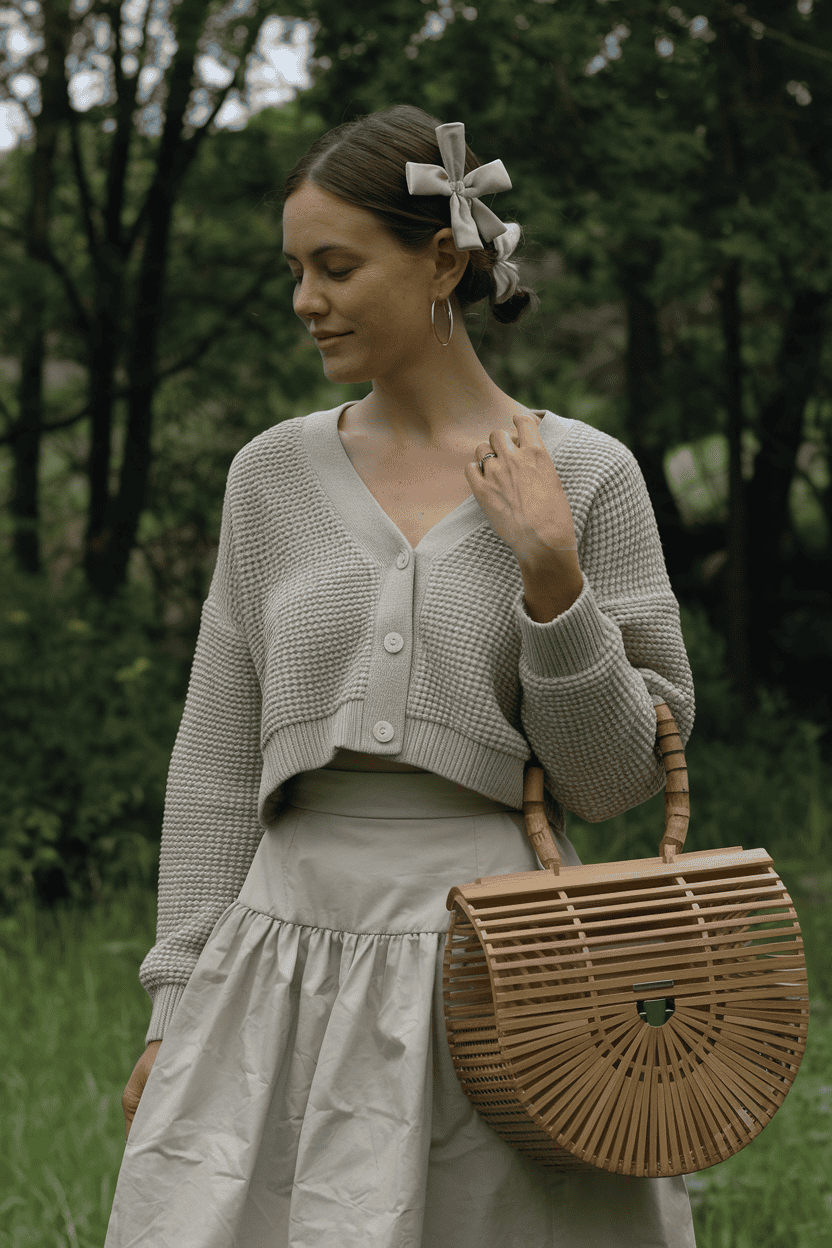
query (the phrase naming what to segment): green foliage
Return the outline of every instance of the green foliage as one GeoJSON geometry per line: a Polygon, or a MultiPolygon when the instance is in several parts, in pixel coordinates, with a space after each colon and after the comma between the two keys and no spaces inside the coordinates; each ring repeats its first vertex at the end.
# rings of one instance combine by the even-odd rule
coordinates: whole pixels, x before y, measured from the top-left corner
{"type": "MultiPolygon", "coordinates": [[[[691,797],[691,813],[687,844],[689,848],[706,849],[739,845],[745,849],[763,847],[772,855],[776,868],[788,877],[804,863],[819,872],[832,866],[832,772],[819,749],[824,727],[800,719],[791,710],[782,690],[761,688],[759,710],[752,715],[745,712],[732,689],[726,670],[724,640],[708,623],[704,611],[681,608],[683,632],[694,679],[697,718],[686,751],[691,797]]],[[[588,824],[568,814],[566,830],[583,861],[592,862],[656,855],[663,828],[664,801],[663,790],[645,803],[601,824],[588,824]]]]}
{"type": "MultiPolygon", "coordinates": [[[[832,106],[828,60],[747,27],[756,18],[800,45],[829,48],[831,10],[758,0],[754,12],[703,0],[707,39],[674,4],[477,0],[476,8],[443,6],[444,32],[427,32],[428,7],[409,0],[369,0],[358,10],[337,0],[300,0],[295,12],[315,20],[316,85],[288,106],[263,111],[241,131],[207,133],[175,202],[161,329],[150,482],[129,590],[106,609],[89,601],[75,575],[58,591],[2,568],[5,594],[0,611],[0,989],[7,1024],[0,1032],[0,1166],[0,1245],[101,1244],[122,1149],[121,1090],[140,1048],[149,1005],[135,975],[153,937],[154,894],[117,892],[124,883],[154,886],[166,772],[183,702],[198,607],[205,596],[227,465],[238,447],[274,422],[358,396],[359,388],[330,387],[321,377],[318,355],[291,311],[291,284],[281,264],[275,190],[298,154],[329,126],[395,102],[417,103],[445,120],[462,118],[480,159],[504,158],[514,189],[491,206],[525,230],[520,271],[541,288],[541,312],[511,328],[476,322],[471,337],[495,382],[524,403],[586,420],[632,444],[634,431],[663,450],[725,433],[725,347],[718,302],[721,267],[729,256],[741,259],[744,415],[753,436],[766,401],[784,384],[777,368],[785,318],[795,289],[830,289],[832,166],[828,137],[832,106]],[[654,409],[628,418],[625,287],[659,310],[661,348],[654,409]],[[53,914],[26,906],[66,895],[79,905],[53,914]],[[612,46],[606,65],[588,74],[587,63],[612,46]],[[667,58],[655,51],[659,35],[674,43],[667,58]]],[[[769,1128],[736,1158],[691,1179],[699,1248],[812,1248],[832,1244],[827,1166],[832,982],[832,778],[821,752],[822,729],[792,712],[784,695],[764,687],[758,712],[747,716],[731,691],[723,644],[701,609],[681,612],[696,685],[697,717],[688,750],[692,800],[689,847],[765,846],[796,899],[814,994],[809,1049],[794,1089],[769,1128]]],[[[8,434],[18,413],[14,376],[34,287],[47,295],[48,351],[44,420],[63,423],[83,408],[93,372],[79,316],[56,269],[25,256],[22,214],[31,198],[32,149],[23,148],[0,159],[0,221],[5,247],[0,288],[0,434],[8,434]]],[[[90,428],[81,420],[44,435],[40,467],[41,531],[49,570],[76,565],[89,497],[90,428]]],[[[828,334],[801,436],[813,454],[798,460],[789,518],[797,544],[820,565],[829,556],[832,339],[828,334]]],[[[62,124],[57,147],[51,245],[88,314],[107,285],[90,258],[69,131],[62,124]]],[[[663,825],[663,794],[599,826],[569,817],[567,828],[584,862],[655,854],[663,825]]],[[[775,627],[785,649],[808,658],[809,679],[832,646],[822,595],[799,582],[775,627]]],[[[100,202],[112,163],[111,102],[76,115],[80,161],[100,202]]],[[[153,175],[158,138],[139,129],[133,136],[125,188],[125,220],[132,221],[153,175]]],[[[111,302],[124,371],[142,247],[126,265],[124,299],[111,302]]],[[[124,391],[113,406],[113,478],[124,450],[124,391]]],[[[0,460],[0,494],[11,498],[10,455],[0,460]]]]}
{"type": "MultiPolygon", "coordinates": [[[[368,0],[359,11],[336,0],[300,0],[293,13],[314,23],[313,87],[281,107],[263,109],[240,130],[186,127],[195,154],[175,192],[159,324],[158,384],[154,397],[150,472],[130,575],[152,589],[160,617],[193,622],[202,603],[227,462],[239,446],[272,423],[327,404],[318,353],[291,310],[291,282],[280,254],[278,186],[298,155],[330,126],[396,102],[417,103],[445,120],[460,117],[481,160],[504,158],[514,185],[491,206],[524,227],[521,276],[540,288],[541,310],[512,327],[484,323],[482,304],[471,315],[471,339],[496,383],[523,403],[588,420],[625,441],[639,456],[726,434],[725,337],[719,309],[720,273],[729,257],[741,261],[743,408],[750,438],[759,434],[765,404],[782,389],[784,326],[796,289],[830,290],[832,164],[826,139],[832,107],[827,61],[804,50],[827,47],[832,29],[828,9],[760,0],[754,14],[787,40],[752,31],[738,7],[707,0],[694,20],[668,1],[626,5],[494,0],[429,7],[409,0],[368,0]],[[658,349],[652,354],[633,338],[631,313],[639,303],[656,313],[658,349]]],[[[49,231],[54,263],[26,256],[25,221],[35,162],[28,144],[0,159],[0,225],[5,243],[0,301],[0,500],[12,500],[10,436],[19,408],[14,381],[36,280],[46,292],[47,367],[39,479],[40,523],[45,568],[76,562],[91,503],[90,471],[111,448],[110,490],[121,468],[129,480],[135,460],[124,457],[129,362],[147,237],[139,228],[117,283],[110,268],[114,253],[92,244],[78,178],[85,168],[100,245],[104,202],[121,134],[112,124],[120,107],[110,98],[74,117],[78,160],[63,113],[59,117],[49,231]],[[86,317],[103,314],[99,324],[117,329],[111,428],[82,416],[101,372],[90,353],[98,336],[83,329],[86,317]]],[[[787,565],[768,579],[777,589],[777,609],[766,612],[771,657],[757,662],[790,686],[824,687],[797,659],[809,651],[828,668],[832,639],[823,620],[832,518],[829,465],[832,338],[829,334],[802,430],[788,513],[776,522],[793,531],[773,546],[787,565]]],[[[722,543],[720,507],[696,532],[661,531],[675,583],[708,603],[718,626],[725,627],[699,568],[722,543]]],[[[121,217],[128,235],[154,176],[161,141],[139,108],[127,160],[121,217]]],[[[202,51],[217,38],[229,67],[239,58],[242,26],[205,0],[187,10],[211,16],[202,51]]],[[[78,55],[94,54],[90,15],[77,21],[78,55]]],[[[810,377],[798,334],[790,344],[796,373],[810,377]]],[[[169,107],[168,80],[162,75],[151,106],[169,107]]],[[[663,526],[660,471],[648,482],[663,526]]],[[[244,20],[253,25],[275,7],[261,0],[244,20]]]]}
{"type": "Polygon", "coordinates": [[[146,592],[133,588],[106,609],[91,601],[77,577],[61,592],[4,568],[5,597],[0,614],[0,754],[5,762],[0,775],[0,902],[6,906],[27,895],[46,900],[67,895],[82,901],[129,881],[154,884],[167,769],[183,703],[183,663],[156,644],[157,633],[149,609],[146,592]]]}
{"type": "MultiPolygon", "coordinates": [[[[61,591],[7,570],[7,596],[0,617],[0,696],[5,710],[0,726],[0,750],[7,764],[0,774],[0,901],[7,906],[26,894],[46,900],[67,895],[83,901],[130,881],[154,885],[167,769],[182,709],[193,644],[193,631],[173,651],[168,628],[154,617],[152,595],[135,585],[108,608],[88,599],[79,578],[71,578],[61,591]]],[[[708,848],[740,844],[745,848],[766,847],[785,874],[799,861],[820,871],[832,861],[832,778],[820,752],[821,728],[795,717],[781,693],[763,689],[759,713],[748,717],[732,692],[725,668],[724,643],[703,612],[682,608],[683,629],[694,676],[697,704],[696,723],[687,751],[692,793],[691,847],[708,848]]],[[[569,814],[566,828],[585,862],[655,854],[664,818],[662,793],[600,826],[586,824],[569,814]]]]}
{"type": "MultiPolygon", "coordinates": [[[[0,779],[0,898],[92,892],[135,874],[152,880],[167,765],[184,693],[190,642],[207,585],[228,462],[239,447],[272,423],[363,394],[367,387],[331,387],[322,379],[317,351],[291,311],[291,282],[279,253],[279,185],[298,155],[329,126],[395,102],[415,102],[445,118],[464,117],[469,139],[482,160],[505,158],[514,187],[493,206],[524,227],[523,274],[541,286],[540,314],[509,327],[482,323],[482,305],[471,314],[471,338],[497,384],[525,403],[589,421],[632,445],[634,433],[663,449],[724,437],[724,344],[718,306],[719,270],[728,256],[741,258],[745,407],[751,438],[763,404],[782,382],[776,368],[785,312],[796,287],[828,288],[832,250],[832,164],[826,139],[832,102],[826,65],[777,40],[753,38],[744,20],[705,0],[699,35],[678,6],[635,1],[624,10],[572,0],[444,6],[441,19],[410,0],[368,0],[359,13],[335,0],[301,0],[297,14],[316,20],[314,86],[287,105],[262,111],[240,131],[206,131],[176,195],[165,287],[148,493],[130,571],[134,584],[111,619],[86,601],[77,585],[62,598],[10,576],[8,601],[0,611],[0,689],[7,707],[0,742],[11,765],[0,779]],[[661,401],[634,421],[627,413],[627,318],[622,295],[628,285],[660,312],[661,401]],[[178,628],[186,637],[179,657],[162,638],[178,628]],[[795,94],[795,79],[806,80],[811,106],[795,94]],[[658,36],[672,40],[672,55],[657,55],[658,36]],[[606,48],[599,72],[588,66],[606,48]]],[[[828,856],[829,783],[817,731],[791,714],[779,694],[764,690],[759,714],[746,719],[728,691],[723,654],[703,615],[684,613],[697,685],[697,722],[688,752],[693,792],[692,844],[756,844],[828,856]]],[[[89,345],[58,270],[26,257],[21,212],[30,197],[33,152],[24,146],[0,161],[0,225],[7,243],[0,294],[0,415],[10,429],[16,401],[5,365],[18,357],[33,269],[41,270],[48,294],[49,360],[44,418],[60,422],[83,408],[91,375],[89,345]]],[[[39,487],[46,567],[74,566],[90,498],[91,431],[82,420],[44,435],[39,487]]],[[[827,334],[818,393],[809,403],[804,434],[812,451],[792,489],[791,525],[818,568],[830,550],[829,454],[832,341],[827,334]]],[[[69,130],[60,123],[56,154],[51,244],[88,313],[105,290],[87,238],[69,130]]],[[[798,586],[770,628],[784,654],[809,658],[807,682],[832,651],[822,592],[798,586]]],[[[574,824],[585,857],[653,852],[661,824],[661,796],[601,827],[574,824]]],[[[116,142],[110,101],[76,116],[80,160],[100,202],[116,142]]],[[[155,167],[159,140],[139,127],[130,149],[123,207],[127,222],[138,212],[155,167]]],[[[823,45],[831,17],[819,4],[808,15],[768,0],[759,17],[795,40],[823,45]]],[[[142,245],[125,267],[124,301],[112,305],[125,365],[142,245]]],[[[125,393],[113,404],[113,480],[125,447],[125,393]]],[[[0,459],[0,493],[11,498],[10,455],[0,459]]]]}

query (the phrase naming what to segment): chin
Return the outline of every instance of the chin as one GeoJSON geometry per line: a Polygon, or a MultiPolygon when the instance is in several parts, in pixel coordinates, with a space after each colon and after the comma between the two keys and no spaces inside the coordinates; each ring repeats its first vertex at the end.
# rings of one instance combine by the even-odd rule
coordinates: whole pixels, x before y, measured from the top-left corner
{"type": "Polygon", "coordinates": [[[362,384],[372,380],[370,372],[358,365],[333,360],[331,361],[323,361],[323,369],[326,379],[335,384],[362,384]]]}

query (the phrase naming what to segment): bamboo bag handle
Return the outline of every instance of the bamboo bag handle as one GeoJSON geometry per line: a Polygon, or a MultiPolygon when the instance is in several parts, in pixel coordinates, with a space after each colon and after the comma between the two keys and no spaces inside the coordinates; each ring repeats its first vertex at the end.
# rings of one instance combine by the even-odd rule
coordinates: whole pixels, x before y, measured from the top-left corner
{"type": "MultiPolygon", "coordinates": [[[[659,856],[668,864],[672,862],[677,851],[681,852],[685,842],[690,814],[688,775],[683,746],[673,717],[666,703],[661,703],[655,707],[657,722],[657,748],[663,762],[666,775],[664,832],[659,849],[659,856]]],[[[556,875],[560,875],[561,861],[558,849],[545,813],[544,800],[544,771],[532,754],[532,758],[526,765],[523,793],[523,810],[528,838],[544,869],[550,870],[556,875]]]]}

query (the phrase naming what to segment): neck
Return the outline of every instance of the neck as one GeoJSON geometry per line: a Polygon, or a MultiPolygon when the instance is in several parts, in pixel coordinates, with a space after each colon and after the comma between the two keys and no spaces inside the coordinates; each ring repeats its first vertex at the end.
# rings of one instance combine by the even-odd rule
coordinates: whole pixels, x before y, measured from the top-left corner
{"type": "MultiPolygon", "coordinates": [[[[469,441],[472,434],[479,434],[483,427],[505,422],[506,415],[517,406],[492,380],[476,355],[461,316],[457,312],[450,344],[445,348],[437,342],[431,329],[427,348],[411,368],[397,371],[394,376],[374,379],[372,392],[361,403],[365,415],[390,433],[394,440],[422,447],[450,445],[469,441]]],[[[444,314],[438,330],[443,339],[448,336],[444,314]]]]}

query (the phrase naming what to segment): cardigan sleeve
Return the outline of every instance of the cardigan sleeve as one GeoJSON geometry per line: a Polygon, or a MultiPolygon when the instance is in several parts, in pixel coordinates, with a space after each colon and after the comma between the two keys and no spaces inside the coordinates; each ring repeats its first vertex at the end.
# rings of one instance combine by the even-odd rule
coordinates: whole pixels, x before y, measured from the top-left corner
{"type": "Polygon", "coordinates": [[[639,465],[630,451],[619,443],[619,452],[596,489],[578,544],[584,585],[577,600],[556,619],[542,624],[530,619],[519,596],[516,607],[521,632],[520,677],[523,693],[521,717],[527,738],[544,770],[544,783],[556,801],[589,823],[603,821],[647,800],[664,786],[665,772],[655,749],[656,735],[655,703],[666,701],[685,744],[695,719],[693,682],[681,631],[678,603],[671,588],[652,506],[639,465]]]}
{"type": "Polygon", "coordinates": [[[231,490],[226,487],[218,557],[208,596],[204,604],[183,715],[174,745],[167,781],[160,854],[156,942],[141,964],[139,978],[154,1003],[145,1042],[162,1038],[199,956],[218,918],[240,891],[262,835],[256,809],[263,761],[260,747],[261,687],[246,638],[233,616],[234,584],[231,490]]]}

